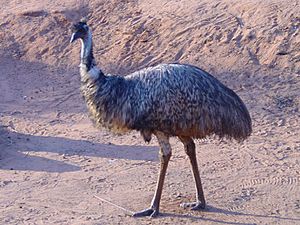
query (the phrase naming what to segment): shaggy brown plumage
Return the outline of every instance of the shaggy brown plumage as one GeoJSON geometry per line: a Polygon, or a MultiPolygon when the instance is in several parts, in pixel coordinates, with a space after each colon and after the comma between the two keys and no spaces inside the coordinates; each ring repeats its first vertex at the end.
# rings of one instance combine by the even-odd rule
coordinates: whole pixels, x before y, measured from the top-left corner
{"type": "MultiPolygon", "coordinates": [[[[189,136],[195,138],[203,138],[211,134],[215,134],[221,137],[227,137],[242,140],[249,136],[251,132],[251,120],[248,112],[245,106],[239,97],[232,91],[206,72],[194,66],[177,64],[164,64],[147,68],[124,77],[114,76],[105,76],[102,72],[97,80],[84,79],[83,84],[81,89],[91,113],[91,117],[98,125],[106,127],[116,131],[129,130],[135,129],[145,133],[152,133],[155,131],[160,131],[170,136],[189,136]]],[[[89,76],[87,72],[83,72],[82,76],[89,76]]]]}
{"type": "Polygon", "coordinates": [[[157,136],[162,151],[161,164],[161,171],[156,193],[150,208],[136,214],[136,216],[157,215],[159,210],[159,204],[163,181],[171,153],[171,148],[169,142],[169,137],[178,136],[183,143],[191,161],[197,188],[197,202],[194,209],[199,209],[205,207],[205,202],[196,160],[193,138],[203,138],[213,134],[222,137],[233,138],[239,141],[248,137],[251,133],[251,118],[244,104],[237,94],[225,86],[210,74],[192,65],[176,64],[163,64],[138,71],[126,76],[105,75],[101,70],[96,67],[92,50],[92,34],[85,21],[74,24],[71,42],[79,38],[82,42],[81,61],[80,70],[82,86],[81,91],[93,120],[98,125],[119,132],[134,130],[140,131],[145,141],[150,141],[152,133],[157,136]]]}

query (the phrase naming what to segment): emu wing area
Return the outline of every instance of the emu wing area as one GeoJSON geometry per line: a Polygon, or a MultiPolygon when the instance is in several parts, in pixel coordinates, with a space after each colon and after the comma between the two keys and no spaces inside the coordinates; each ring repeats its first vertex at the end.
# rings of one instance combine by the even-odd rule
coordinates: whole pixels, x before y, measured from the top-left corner
{"type": "Polygon", "coordinates": [[[234,138],[241,141],[251,134],[251,120],[248,112],[242,100],[230,89],[225,86],[215,78],[206,72],[194,66],[178,64],[164,64],[154,67],[150,67],[127,76],[124,78],[129,82],[131,95],[128,104],[131,104],[132,115],[131,129],[150,131],[161,131],[171,136],[188,136],[196,138],[203,138],[211,134],[215,134],[222,138],[223,137],[234,138]]]}

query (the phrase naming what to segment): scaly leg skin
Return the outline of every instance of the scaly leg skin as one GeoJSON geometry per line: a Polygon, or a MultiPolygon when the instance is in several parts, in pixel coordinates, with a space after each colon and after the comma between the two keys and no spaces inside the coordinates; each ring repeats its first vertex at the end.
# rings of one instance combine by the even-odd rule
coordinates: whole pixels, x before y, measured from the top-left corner
{"type": "Polygon", "coordinates": [[[142,217],[149,216],[153,218],[157,216],[159,214],[159,210],[150,208],[148,209],[147,209],[137,212],[133,214],[133,217],[142,217]]]}
{"type": "Polygon", "coordinates": [[[179,137],[182,142],[183,142],[186,154],[188,155],[192,168],[194,178],[196,185],[196,202],[190,203],[183,203],[179,206],[181,206],[185,208],[191,207],[192,210],[201,210],[205,209],[206,204],[203,190],[199,173],[197,162],[195,149],[195,145],[193,141],[190,137],[179,137]]]}
{"type": "Polygon", "coordinates": [[[149,208],[133,214],[134,217],[141,217],[145,216],[156,217],[159,213],[159,208],[160,200],[162,192],[164,180],[168,164],[171,154],[165,156],[161,155],[161,168],[160,170],[159,177],[156,190],[151,204],[151,207],[149,208]]]}
{"type": "Polygon", "coordinates": [[[205,209],[205,203],[199,202],[194,202],[190,203],[183,203],[179,205],[185,209],[188,208],[191,208],[191,210],[201,210],[205,209]]]}
{"type": "Polygon", "coordinates": [[[169,137],[160,132],[156,134],[157,138],[161,148],[160,151],[160,171],[155,193],[150,208],[137,212],[133,214],[133,217],[140,217],[149,216],[153,218],[154,217],[158,216],[159,212],[159,208],[163,185],[168,165],[171,155],[171,148],[169,142],[169,137]]]}

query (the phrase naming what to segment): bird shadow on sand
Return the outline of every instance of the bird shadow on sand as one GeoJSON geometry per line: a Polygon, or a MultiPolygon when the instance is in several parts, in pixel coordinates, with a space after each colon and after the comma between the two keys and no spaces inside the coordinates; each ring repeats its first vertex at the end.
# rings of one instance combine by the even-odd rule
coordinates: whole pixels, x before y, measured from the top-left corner
{"type": "Polygon", "coordinates": [[[269,215],[264,215],[253,213],[247,213],[232,211],[215,207],[209,205],[206,209],[202,211],[202,212],[206,213],[200,216],[190,215],[185,215],[174,213],[163,213],[162,216],[169,217],[175,217],[180,218],[191,219],[197,221],[204,221],[211,222],[214,224],[223,224],[244,225],[253,225],[257,224],[256,222],[248,222],[249,221],[251,221],[251,217],[255,221],[259,218],[268,219],[274,219],[282,222],[282,224],[295,223],[297,222],[300,223],[300,218],[284,217],[273,215],[275,216],[269,215]],[[234,217],[235,222],[231,221],[226,221],[222,219],[216,219],[218,214],[221,215],[225,215],[229,216],[234,217]],[[247,222],[236,222],[240,217],[243,221],[247,221],[247,222]],[[208,215],[212,215],[213,218],[209,218],[208,215]]]}
{"type": "Polygon", "coordinates": [[[66,172],[77,171],[81,169],[80,166],[72,164],[67,158],[74,156],[95,157],[113,159],[140,160],[147,161],[157,161],[158,157],[158,148],[151,146],[135,146],[119,145],[95,143],[94,142],[79,140],[74,140],[62,137],[33,136],[14,132],[3,131],[3,128],[0,133],[1,139],[0,145],[2,149],[0,153],[0,169],[9,170],[28,170],[33,171],[60,172],[66,172]],[[44,152],[56,154],[47,154],[47,158],[44,157],[44,152]],[[38,156],[40,151],[43,157],[38,156]],[[32,151],[34,155],[30,154],[32,151]],[[51,159],[53,157],[56,159],[51,159]]]}

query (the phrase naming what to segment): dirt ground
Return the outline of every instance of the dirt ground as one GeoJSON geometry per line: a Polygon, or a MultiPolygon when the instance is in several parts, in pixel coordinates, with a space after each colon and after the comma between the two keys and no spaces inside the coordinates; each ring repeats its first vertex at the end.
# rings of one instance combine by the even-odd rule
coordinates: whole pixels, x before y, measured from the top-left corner
{"type": "Polygon", "coordinates": [[[70,0],[60,1],[14,0],[8,1],[0,0],[1,7],[0,16],[0,224],[234,224],[238,225],[255,224],[300,224],[300,65],[300,4],[298,0],[251,0],[139,0],[86,1],[70,0]],[[184,153],[182,144],[175,138],[171,139],[173,153],[165,182],[161,205],[161,216],[155,219],[130,217],[123,211],[97,199],[94,195],[104,198],[132,211],[136,211],[148,207],[154,192],[159,167],[157,142],[154,138],[150,144],[145,144],[137,132],[118,135],[94,128],[87,115],[86,108],[79,92],[79,61],[80,43],[69,44],[71,23],[84,16],[88,16],[94,37],[94,52],[99,66],[106,73],[125,75],[143,67],[169,62],[176,62],[193,64],[209,72],[237,93],[247,105],[253,121],[253,135],[242,144],[225,140],[221,141],[211,138],[197,141],[198,163],[208,206],[205,211],[196,212],[180,208],[180,203],[195,200],[194,184],[188,160],[184,153]]]}

